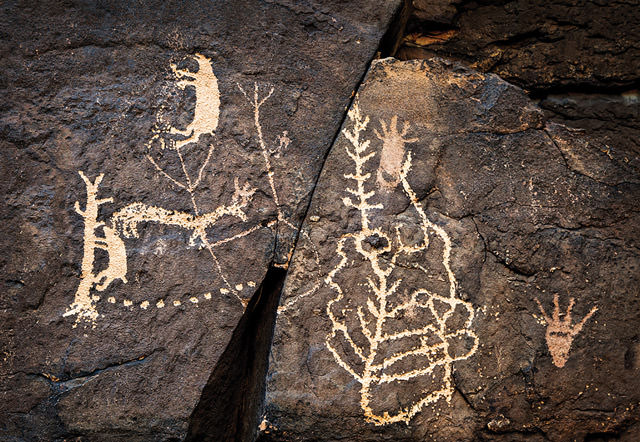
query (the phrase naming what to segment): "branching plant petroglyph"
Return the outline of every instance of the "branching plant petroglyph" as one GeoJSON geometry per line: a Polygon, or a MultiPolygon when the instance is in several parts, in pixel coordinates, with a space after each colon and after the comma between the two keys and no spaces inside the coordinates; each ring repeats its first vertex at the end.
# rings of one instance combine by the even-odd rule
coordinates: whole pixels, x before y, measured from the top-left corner
{"type": "MultiPolygon", "coordinates": [[[[283,210],[283,207],[275,184],[274,173],[271,161],[271,156],[279,157],[282,152],[289,147],[291,141],[286,130],[277,137],[278,146],[273,148],[268,147],[264,137],[261,123],[260,110],[262,106],[273,94],[274,88],[270,87],[268,93],[264,96],[260,98],[260,89],[257,83],[254,83],[253,94],[249,93],[239,83],[237,86],[253,109],[254,123],[258,137],[259,146],[264,160],[272,197],[277,209],[277,218],[276,231],[281,225],[296,232],[299,229],[288,219],[283,210]]],[[[273,265],[287,269],[293,253],[293,248],[290,248],[285,263],[273,265]]],[[[304,232],[300,233],[304,236],[308,235],[304,232]]],[[[318,258],[316,263],[320,264],[318,258]]]]}
{"type": "Polygon", "coordinates": [[[569,304],[563,319],[560,318],[559,295],[554,293],[554,309],[552,317],[548,316],[539,300],[535,299],[543,316],[547,326],[546,331],[546,340],[548,348],[551,354],[554,365],[560,368],[564,367],[568,359],[572,343],[574,339],[580,332],[586,323],[597,310],[595,306],[588,313],[579,323],[572,325],[572,312],[575,302],[575,298],[570,298],[569,304]]]}
{"type": "MultiPolygon", "coordinates": [[[[188,167],[189,154],[201,144],[202,135],[211,135],[215,140],[219,117],[220,96],[218,88],[218,82],[209,59],[198,53],[195,58],[198,63],[198,71],[194,73],[170,65],[178,79],[177,86],[181,88],[195,86],[196,104],[193,119],[185,129],[162,126],[160,117],[153,135],[147,144],[147,158],[158,172],[180,190],[188,192],[193,212],[183,212],[136,202],[116,211],[108,221],[98,222],[98,206],[113,199],[97,199],[98,187],[103,177],[102,173],[93,183],[81,172],[79,172],[87,187],[87,201],[85,210],[80,210],[78,202],[75,209],[83,216],[85,225],[84,242],[84,252],[81,280],[73,302],[64,316],[77,315],[76,324],[85,321],[94,325],[98,315],[96,303],[102,298],[91,291],[104,291],[117,278],[126,283],[127,257],[124,238],[138,238],[141,223],[155,223],[170,227],[177,227],[191,232],[190,244],[207,249],[212,259],[214,270],[219,276],[223,284],[219,291],[223,294],[231,293],[246,307],[248,300],[240,296],[240,291],[247,287],[255,287],[255,281],[233,284],[223,269],[215,252],[215,248],[249,235],[265,227],[276,231],[278,222],[295,229],[294,225],[284,216],[276,188],[270,156],[275,156],[288,147],[291,141],[286,131],[277,138],[278,146],[269,150],[265,143],[260,122],[260,108],[273,94],[273,87],[266,97],[260,98],[257,83],[251,103],[254,111],[255,124],[273,199],[278,211],[278,219],[257,224],[229,237],[211,241],[208,232],[224,217],[231,217],[243,222],[248,221],[246,210],[255,191],[248,183],[240,185],[238,178],[234,179],[234,191],[229,204],[222,204],[211,212],[202,212],[197,202],[197,191],[204,178],[214,150],[214,142],[208,144],[206,157],[195,169],[188,167]],[[154,156],[154,149],[168,152],[174,152],[179,163],[182,177],[174,176],[162,167],[154,156]],[[94,263],[95,249],[104,249],[109,257],[109,264],[105,270],[96,273],[94,263]],[[102,228],[103,236],[97,236],[96,231],[102,228]]],[[[206,293],[203,298],[191,297],[187,302],[194,304],[211,298],[211,293],[206,293]]],[[[139,307],[145,311],[152,304],[146,300],[139,303],[139,307]]],[[[155,302],[156,308],[165,308],[165,301],[161,299],[155,302]]],[[[126,299],[121,302],[126,307],[133,307],[133,302],[126,299]]],[[[179,300],[173,300],[172,305],[176,307],[184,303],[179,300]]],[[[116,304],[115,297],[109,297],[107,302],[116,304]]],[[[240,88],[245,96],[250,97],[240,88]]]]}
{"type": "Polygon", "coordinates": [[[398,223],[391,229],[382,227],[373,212],[384,208],[381,202],[375,203],[376,194],[367,165],[376,155],[376,150],[370,150],[370,141],[362,138],[369,121],[355,104],[348,114],[352,129],[343,129],[342,133],[348,142],[346,151],[354,166],[354,171],[343,176],[356,184],[346,188],[347,196],[343,198],[343,204],[360,212],[360,231],[341,235],[336,250],[339,260],[324,280],[337,295],[328,302],[326,310],[331,326],[331,332],[326,338],[326,345],[338,364],[360,384],[360,405],[367,421],[379,425],[410,421],[423,408],[442,399],[449,401],[453,395],[452,366],[454,362],[469,358],[477,350],[478,340],[471,327],[474,317],[472,305],[456,297],[456,278],[450,266],[451,241],[445,230],[428,219],[408,180],[412,164],[411,152],[405,152],[405,144],[417,140],[405,138],[410,126],[406,122],[401,131],[397,131],[397,116],[375,133],[383,142],[377,183],[388,191],[395,183],[401,186],[418,218],[418,241],[406,240],[404,227],[398,223]],[[399,265],[401,259],[422,259],[427,252],[436,248],[441,249],[436,269],[429,269],[422,265],[411,268],[399,265]],[[364,278],[357,293],[343,288],[358,278],[364,278]],[[421,288],[419,283],[435,276],[438,282],[433,289],[421,288]]]}
{"type": "Polygon", "coordinates": [[[87,197],[84,211],[80,208],[80,204],[76,200],[75,211],[83,217],[85,226],[81,281],[76,292],[74,301],[63,316],[77,315],[77,323],[84,320],[94,324],[98,316],[95,304],[99,297],[91,294],[91,290],[103,291],[114,281],[119,279],[126,284],[127,262],[125,245],[114,229],[97,220],[99,206],[103,204],[113,202],[112,198],[97,199],[98,188],[103,178],[102,173],[92,183],[81,170],[80,175],[85,184],[87,197]],[[103,271],[95,272],[95,249],[102,249],[106,251],[108,256],[108,265],[103,271]],[[97,231],[101,227],[105,236],[98,236],[97,231]]]}

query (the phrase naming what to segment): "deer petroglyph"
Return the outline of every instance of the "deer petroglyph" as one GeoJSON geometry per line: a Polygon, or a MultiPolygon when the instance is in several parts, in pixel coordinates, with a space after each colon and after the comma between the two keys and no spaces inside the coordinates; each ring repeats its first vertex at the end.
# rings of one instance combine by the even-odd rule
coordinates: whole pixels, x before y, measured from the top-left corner
{"type": "MultiPolygon", "coordinates": [[[[103,178],[101,173],[93,182],[79,172],[87,188],[86,207],[82,211],[77,201],[74,209],[84,218],[84,253],[80,281],[73,301],[63,316],[77,315],[75,325],[84,321],[95,327],[99,315],[95,304],[102,299],[98,292],[103,292],[117,279],[127,284],[127,252],[124,239],[137,239],[144,223],[155,223],[171,228],[183,229],[190,232],[189,245],[208,250],[213,262],[213,272],[221,279],[220,294],[233,294],[245,309],[249,299],[241,294],[246,287],[255,288],[255,281],[240,283],[229,278],[218,258],[216,248],[245,237],[264,228],[274,230],[279,225],[298,230],[285,214],[279,199],[271,159],[272,155],[276,157],[292,143],[287,131],[277,138],[278,146],[269,148],[264,138],[260,121],[260,108],[273,94],[274,88],[270,87],[267,95],[260,98],[258,83],[254,84],[253,97],[240,88],[252,106],[254,119],[273,201],[278,211],[278,219],[265,221],[242,227],[233,234],[213,239],[212,231],[222,218],[234,218],[243,223],[251,221],[246,212],[256,190],[247,182],[240,186],[238,177],[233,178],[234,191],[212,211],[203,212],[197,202],[203,195],[199,190],[211,161],[215,146],[214,142],[208,143],[206,156],[197,154],[196,149],[181,149],[188,144],[198,142],[202,134],[216,134],[220,112],[220,96],[217,78],[212,69],[211,60],[199,53],[193,57],[198,63],[198,72],[192,72],[178,68],[176,64],[171,64],[171,69],[178,79],[178,88],[195,87],[196,101],[193,119],[185,129],[161,127],[163,119],[159,116],[151,138],[146,145],[146,157],[159,173],[179,190],[188,193],[191,203],[191,211],[181,211],[150,205],[140,201],[131,203],[113,213],[109,219],[98,221],[99,206],[108,202],[113,202],[113,198],[97,199],[98,188],[103,178]],[[97,267],[94,261],[98,249],[106,251],[109,264],[104,268],[97,267]],[[162,164],[172,160],[179,163],[182,175],[172,176],[162,164]],[[156,148],[170,150],[169,155],[157,155],[156,148]],[[201,161],[197,167],[192,167],[193,156],[201,161]],[[185,138],[176,140],[174,134],[185,138]]],[[[157,308],[163,308],[170,303],[162,299],[152,300],[157,308]]],[[[136,304],[145,311],[152,305],[148,299],[136,304]]],[[[123,307],[133,307],[134,301],[124,298],[123,307]]],[[[191,297],[187,302],[194,304],[200,303],[199,297],[191,297]]],[[[177,298],[170,304],[175,307],[185,304],[177,298]]],[[[208,291],[201,300],[209,300],[213,297],[208,291]]],[[[109,296],[108,303],[116,304],[115,297],[109,296]]]]}

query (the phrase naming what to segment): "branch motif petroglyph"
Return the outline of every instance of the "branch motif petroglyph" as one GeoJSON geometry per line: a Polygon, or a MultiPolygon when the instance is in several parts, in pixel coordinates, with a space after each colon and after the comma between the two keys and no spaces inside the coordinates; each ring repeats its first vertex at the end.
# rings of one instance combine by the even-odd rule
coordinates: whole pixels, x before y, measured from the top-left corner
{"type": "Polygon", "coordinates": [[[584,318],[579,323],[572,325],[572,310],[575,304],[575,298],[571,298],[566,312],[563,319],[560,318],[559,295],[554,293],[554,309],[552,317],[548,316],[538,298],[535,299],[547,325],[546,332],[546,340],[549,351],[551,353],[553,364],[560,368],[564,367],[568,359],[570,350],[574,339],[580,332],[586,323],[598,309],[594,306],[584,318]]]}
{"type": "Polygon", "coordinates": [[[98,295],[91,295],[92,288],[103,292],[114,280],[119,279],[126,284],[127,262],[125,245],[114,229],[97,220],[99,206],[103,204],[113,202],[112,198],[97,199],[98,188],[104,176],[100,174],[92,183],[83,172],[78,172],[86,186],[87,197],[84,211],[80,207],[79,202],[75,202],[75,211],[84,218],[85,229],[81,281],[76,292],[74,301],[63,316],[77,315],[77,321],[84,320],[95,323],[98,314],[94,306],[95,302],[100,299],[98,295]],[[99,273],[94,272],[95,249],[104,249],[108,253],[109,261],[107,268],[99,273]],[[103,228],[104,236],[99,238],[96,232],[98,228],[103,228]]]}
{"type": "MultiPolygon", "coordinates": [[[[406,138],[410,125],[405,122],[401,131],[397,131],[397,116],[387,124],[381,122],[382,132],[374,131],[383,144],[376,183],[387,192],[400,184],[420,222],[421,240],[414,244],[404,241],[399,227],[391,234],[381,227],[375,227],[376,219],[370,213],[384,208],[381,203],[372,203],[377,191],[368,189],[372,174],[366,171],[366,164],[376,156],[376,150],[369,151],[370,141],[361,138],[369,123],[369,117],[363,117],[356,103],[348,114],[352,128],[341,131],[347,141],[346,152],[354,164],[354,171],[343,176],[355,182],[355,187],[347,187],[343,204],[360,212],[361,231],[342,235],[335,250],[340,259],[324,281],[337,295],[329,301],[326,309],[331,325],[331,332],[326,338],[326,345],[338,364],[360,384],[360,405],[367,421],[379,426],[399,422],[407,423],[427,405],[434,405],[441,399],[449,401],[453,395],[452,366],[454,362],[469,358],[478,349],[478,339],[471,328],[474,318],[473,305],[456,297],[457,282],[450,265],[451,241],[445,230],[428,219],[408,180],[412,164],[411,151],[405,152],[405,145],[418,139],[406,138]],[[437,294],[426,288],[407,287],[404,295],[400,290],[403,278],[410,271],[397,265],[400,257],[424,252],[433,246],[436,237],[442,245],[442,266],[448,288],[447,293],[437,294]],[[370,271],[363,284],[366,302],[343,289],[341,277],[353,279],[363,272],[361,266],[354,275],[349,275],[349,264],[362,260],[370,271]],[[407,389],[418,393],[401,403],[400,408],[392,409],[377,390],[392,384],[398,386],[415,382],[407,389]],[[402,317],[430,318],[412,327],[403,322],[402,317]],[[459,350],[461,341],[466,341],[463,350],[459,350]],[[420,380],[429,384],[423,390],[420,380]]],[[[419,265],[418,270],[428,277],[429,270],[419,265]]]]}
{"type": "MultiPolygon", "coordinates": [[[[192,206],[192,212],[184,212],[148,205],[142,202],[134,202],[117,211],[106,221],[98,221],[98,207],[108,202],[113,202],[113,198],[97,199],[98,187],[103,178],[103,173],[92,183],[83,172],[79,172],[86,185],[87,199],[85,210],[81,210],[76,202],[76,211],[84,218],[84,251],[81,279],[73,301],[63,316],[77,315],[74,327],[83,321],[94,326],[99,315],[95,304],[102,298],[94,291],[105,291],[113,281],[118,279],[127,284],[127,254],[123,238],[139,238],[139,226],[144,223],[155,223],[170,227],[177,227],[191,232],[189,243],[207,249],[212,259],[215,271],[222,281],[221,294],[231,293],[246,307],[248,300],[239,295],[245,284],[232,284],[225,273],[215,252],[215,248],[251,234],[264,227],[277,231],[278,224],[297,230],[283,213],[277,190],[270,155],[278,156],[291,142],[286,131],[277,138],[278,146],[270,149],[265,142],[260,121],[260,109],[273,93],[272,87],[266,97],[260,98],[258,85],[254,83],[254,95],[250,98],[241,86],[237,85],[253,107],[255,126],[269,182],[271,195],[278,211],[278,219],[250,227],[235,235],[212,242],[207,233],[220,220],[225,217],[236,218],[241,221],[248,221],[246,210],[255,191],[247,182],[241,185],[236,177],[231,203],[218,206],[213,212],[205,213],[201,212],[196,199],[196,192],[204,177],[215,147],[213,142],[209,143],[206,157],[193,176],[188,172],[186,146],[202,142],[201,135],[209,135],[215,139],[220,113],[220,96],[217,79],[212,69],[211,60],[198,53],[194,57],[198,64],[198,72],[182,70],[172,63],[171,68],[178,80],[177,86],[183,89],[191,86],[195,87],[196,103],[193,119],[185,129],[163,126],[160,115],[153,135],[146,146],[147,150],[146,157],[158,172],[179,189],[188,192],[192,206]],[[176,153],[183,176],[179,178],[171,175],[154,159],[153,152],[158,147],[162,150],[168,149],[176,153]],[[109,259],[107,269],[96,271],[94,262],[95,250],[99,248],[105,250],[109,259]],[[104,236],[97,236],[101,227],[104,236]]],[[[212,298],[209,291],[201,297],[192,297],[187,301],[193,305],[212,298]]],[[[140,309],[147,310],[151,304],[146,300],[139,303],[140,309]]],[[[156,308],[165,308],[165,301],[161,299],[155,302],[156,308]]],[[[125,299],[122,304],[126,307],[131,307],[133,302],[125,299]]],[[[171,304],[176,307],[182,305],[181,300],[174,300],[171,304]]],[[[247,281],[246,286],[256,287],[255,281],[247,281]]],[[[108,302],[116,304],[115,297],[109,297],[108,302]]]]}

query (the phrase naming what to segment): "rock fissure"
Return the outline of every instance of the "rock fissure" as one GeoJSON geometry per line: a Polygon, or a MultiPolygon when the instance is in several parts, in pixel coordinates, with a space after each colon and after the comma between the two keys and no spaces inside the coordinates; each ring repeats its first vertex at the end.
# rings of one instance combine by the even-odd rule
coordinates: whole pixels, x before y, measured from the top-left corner
{"type": "Polygon", "coordinates": [[[286,270],[273,266],[267,272],[264,279],[252,297],[228,345],[211,374],[207,383],[204,387],[197,405],[189,419],[189,428],[185,441],[190,442],[203,441],[231,441],[244,442],[254,440],[260,420],[261,409],[266,379],[267,364],[280,295],[286,276],[286,270]]]}

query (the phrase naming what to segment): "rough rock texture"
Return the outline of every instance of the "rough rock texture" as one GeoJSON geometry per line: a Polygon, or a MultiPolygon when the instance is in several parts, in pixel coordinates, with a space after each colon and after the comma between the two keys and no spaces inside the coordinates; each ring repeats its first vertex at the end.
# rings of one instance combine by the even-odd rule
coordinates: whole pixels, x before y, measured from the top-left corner
{"type": "Polygon", "coordinates": [[[520,89],[491,74],[484,74],[441,59],[403,62],[387,59],[374,62],[324,166],[289,272],[279,310],[270,364],[261,441],[323,440],[394,441],[455,440],[637,440],[640,435],[640,368],[638,328],[640,321],[640,175],[625,163],[608,155],[606,146],[576,130],[546,120],[543,112],[520,89]]]}
{"type": "Polygon", "coordinates": [[[286,267],[311,191],[353,91],[374,54],[399,2],[389,0],[370,8],[367,1],[162,1],[148,2],[3,2],[0,10],[1,166],[0,174],[2,234],[0,316],[0,440],[67,440],[74,436],[97,440],[178,440],[185,436],[191,415],[246,306],[271,265],[286,267]]]}
{"type": "Polygon", "coordinates": [[[530,89],[544,89],[578,85],[596,87],[630,86],[637,85],[640,68],[640,29],[636,24],[640,18],[640,8],[637,0],[613,1],[562,0],[550,2],[523,0],[504,1],[412,0],[413,12],[407,31],[408,35],[398,54],[399,59],[421,58],[437,55],[466,61],[478,69],[495,73],[507,80],[530,89]]]}
{"type": "Polygon", "coordinates": [[[640,26],[640,1],[581,1],[563,0],[548,2],[521,0],[508,1],[490,0],[471,2],[456,0],[414,0],[407,2],[407,25],[397,51],[391,54],[402,60],[439,56],[457,60],[483,72],[490,72],[526,89],[545,111],[546,116],[570,127],[578,129],[604,147],[609,157],[640,174],[640,105],[638,91],[640,83],[640,26]]]}

